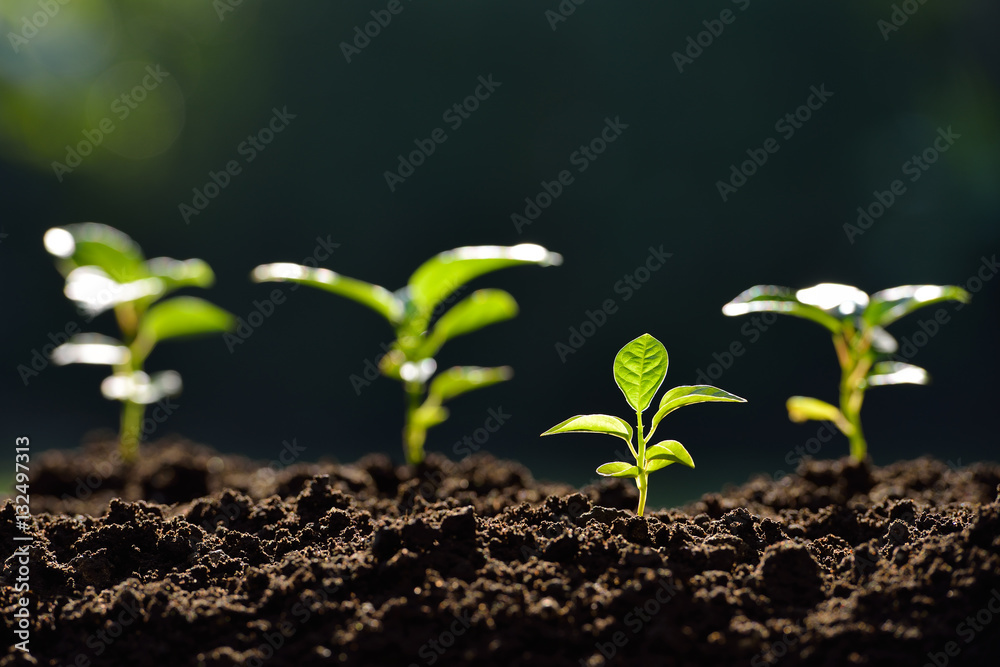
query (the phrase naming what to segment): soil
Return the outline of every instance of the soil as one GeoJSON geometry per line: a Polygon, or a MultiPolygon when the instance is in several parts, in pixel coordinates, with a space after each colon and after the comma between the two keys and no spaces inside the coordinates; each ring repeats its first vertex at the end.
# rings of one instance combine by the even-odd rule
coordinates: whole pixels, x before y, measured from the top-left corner
{"type": "Polygon", "coordinates": [[[32,629],[29,655],[13,649],[18,559],[14,557],[15,511],[9,499],[0,510],[0,601],[8,650],[0,665],[270,665],[543,665],[555,667],[585,665],[995,665],[1000,645],[1000,465],[984,463],[956,470],[926,457],[878,468],[843,460],[807,462],[778,484],[761,477],[682,507],[635,516],[636,492],[630,481],[610,480],[580,489],[535,481],[520,464],[479,455],[455,462],[434,454],[416,472],[393,464],[387,456],[370,455],[349,466],[326,462],[272,467],[176,439],[145,446],[135,467],[122,465],[108,440],[33,457],[31,495],[35,539],[31,552],[32,629]]]}

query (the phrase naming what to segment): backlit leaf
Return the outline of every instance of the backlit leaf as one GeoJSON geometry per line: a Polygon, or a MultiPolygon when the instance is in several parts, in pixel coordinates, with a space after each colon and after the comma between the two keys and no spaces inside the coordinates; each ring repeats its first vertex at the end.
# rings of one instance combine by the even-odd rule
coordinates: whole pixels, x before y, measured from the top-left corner
{"type": "Polygon", "coordinates": [[[274,263],[257,266],[252,273],[252,279],[256,282],[294,282],[307,285],[328,291],[351,299],[373,309],[387,319],[393,325],[400,323],[404,315],[404,303],[390,291],[381,286],[350,278],[324,268],[313,268],[291,263],[274,263]]]}
{"type": "Polygon", "coordinates": [[[624,462],[618,461],[604,464],[597,468],[596,472],[602,476],[619,477],[623,477],[638,478],[640,471],[636,465],[624,462]]]}
{"type": "Polygon", "coordinates": [[[533,244],[522,244],[511,247],[499,246],[466,246],[443,252],[424,263],[413,273],[408,282],[409,297],[419,312],[429,315],[437,304],[466,282],[486,273],[508,267],[527,264],[546,266],[558,265],[562,263],[561,255],[549,251],[541,246],[533,244]]]}
{"type": "Polygon", "coordinates": [[[614,361],[614,374],[615,380],[630,406],[640,413],[646,409],[665,378],[668,367],[668,353],[660,342],[649,334],[643,334],[625,345],[618,353],[614,361]]]}
{"type": "Polygon", "coordinates": [[[633,432],[632,426],[619,417],[601,414],[590,414],[588,415],[578,415],[570,418],[554,426],[541,434],[542,436],[560,433],[594,433],[607,434],[619,437],[631,444],[633,432]]]}
{"type": "Polygon", "coordinates": [[[735,316],[755,312],[761,312],[768,311],[788,314],[815,321],[835,333],[839,332],[842,327],[840,320],[816,306],[803,303],[799,301],[794,291],[786,287],[770,285],[758,285],[743,292],[723,307],[723,313],[728,316],[735,316]]]}

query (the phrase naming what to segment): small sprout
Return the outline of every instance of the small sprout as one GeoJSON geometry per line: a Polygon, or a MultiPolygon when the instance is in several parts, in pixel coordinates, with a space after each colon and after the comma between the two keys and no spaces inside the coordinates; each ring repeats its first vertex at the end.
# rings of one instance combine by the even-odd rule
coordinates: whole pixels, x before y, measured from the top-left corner
{"type": "Polygon", "coordinates": [[[834,345],[842,371],[839,408],[815,398],[792,396],[786,403],[791,421],[821,420],[833,422],[849,440],[852,458],[860,462],[867,457],[867,446],[860,422],[860,411],[866,389],[873,386],[900,384],[926,384],[930,377],[923,368],[887,359],[898,348],[897,342],[885,329],[889,324],[919,308],[949,300],[968,302],[970,295],[963,289],[955,286],[905,285],[880,291],[870,296],[856,287],[839,284],[825,283],[796,291],[785,287],[758,285],[745,291],[723,307],[724,315],[735,316],[752,312],[769,311],[793,315],[817,322],[831,331],[834,345]]]}
{"type": "Polygon", "coordinates": [[[352,299],[374,310],[385,318],[395,330],[396,340],[380,363],[380,373],[404,384],[407,400],[403,439],[404,453],[409,464],[416,465],[424,460],[424,446],[427,430],[447,419],[449,413],[441,404],[461,394],[509,379],[513,371],[507,366],[488,368],[469,366],[453,367],[436,375],[437,365],[434,357],[448,340],[515,316],[519,307],[510,293],[497,289],[479,289],[434,318],[444,301],[465,283],[485,273],[512,266],[531,264],[546,266],[562,264],[562,256],[535,244],[521,244],[512,247],[492,246],[469,246],[443,252],[424,263],[412,274],[406,286],[394,292],[380,286],[344,276],[324,268],[314,268],[288,263],[265,264],[255,268],[251,278],[256,282],[289,281],[308,285],[352,299]]]}
{"type": "Polygon", "coordinates": [[[652,419],[649,433],[644,435],[642,414],[649,406],[665,377],[668,367],[668,354],[663,345],[649,334],[644,334],[623,347],[616,356],[613,369],[615,380],[629,404],[636,412],[637,447],[632,444],[633,429],[629,423],[619,417],[601,414],[579,415],[570,418],[544,432],[542,436],[560,433],[604,433],[624,439],[635,459],[635,464],[621,461],[606,463],[595,470],[602,476],[634,478],[639,490],[638,515],[642,517],[646,501],[648,474],[674,463],[681,463],[694,469],[694,462],[684,446],[676,440],[665,440],[652,446],[646,447],[661,420],[671,412],[686,405],[703,402],[747,402],[742,398],[710,385],[688,385],[675,387],[664,394],[652,419]]]}
{"type": "Polygon", "coordinates": [[[198,297],[182,296],[156,303],[172,291],[185,287],[207,287],[214,283],[214,274],[206,263],[199,259],[179,260],[163,257],[146,260],[139,246],[127,235],[109,226],[96,223],[82,223],[49,229],[44,236],[44,246],[57,260],[57,267],[66,279],[64,292],[89,318],[113,309],[123,340],[94,333],[77,334],[52,352],[51,359],[58,365],[78,363],[112,366],[112,374],[102,382],[101,389],[105,397],[123,403],[120,433],[120,446],[124,461],[133,461],[138,450],[145,406],[181,392],[181,376],[173,370],[149,375],[143,370],[146,359],[159,342],[174,338],[230,330],[235,320],[229,313],[198,297]]]}

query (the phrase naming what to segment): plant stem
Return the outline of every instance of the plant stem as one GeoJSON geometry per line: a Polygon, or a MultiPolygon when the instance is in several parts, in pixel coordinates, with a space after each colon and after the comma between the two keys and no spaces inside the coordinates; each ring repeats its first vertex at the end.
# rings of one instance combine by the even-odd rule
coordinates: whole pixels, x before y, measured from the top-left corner
{"type": "Polygon", "coordinates": [[[865,378],[872,365],[872,358],[868,351],[870,336],[862,335],[854,338],[851,345],[846,345],[842,339],[838,342],[838,354],[842,361],[842,375],[840,395],[840,411],[851,428],[845,433],[849,440],[851,456],[858,462],[864,461],[867,454],[867,445],[861,424],[860,413],[866,387],[865,378]],[[846,348],[848,351],[846,355],[839,355],[840,350],[846,348]]]}
{"type": "Polygon", "coordinates": [[[638,448],[637,465],[639,469],[639,475],[636,479],[639,492],[639,499],[637,512],[637,516],[642,516],[646,502],[647,490],[647,474],[645,468],[645,457],[646,441],[644,436],[642,415],[641,411],[637,411],[637,438],[638,448]]]}
{"type": "Polygon", "coordinates": [[[405,387],[407,399],[407,408],[403,434],[404,454],[409,465],[414,466],[422,462],[424,458],[423,447],[427,430],[414,424],[414,417],[420,406],[423,393],[423,385],[415,382],[406,382],[405,387]]]}
{"type": "Polygon", "coordinates": [[[640,474],[637,479],[637,483],[639,492],[639,499],[637,512],[637,516],[643,516],[644,509],[647,495],[647,473],[643,470],[640,469],[640,474]]]}
{"type": "Polygon", "coordinates": [[[141,427],[144,417],[145,405],[127,400],[123,402],[120,430],[120,450],[124,462],[131,463],[136,459],[141,438],[141,427]]]}

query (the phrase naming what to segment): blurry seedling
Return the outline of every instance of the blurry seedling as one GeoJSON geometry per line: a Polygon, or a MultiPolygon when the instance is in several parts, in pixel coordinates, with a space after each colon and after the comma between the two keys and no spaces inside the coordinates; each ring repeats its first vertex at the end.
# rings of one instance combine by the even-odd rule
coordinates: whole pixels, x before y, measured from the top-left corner
{"type": "Polygon", "coordinates": [[[635,460],[635,464],[619,461],[606,463],[597,468],[596,473],[605,476],[634,478],[639,491],[638,516],[643,515],[647,494],[648,474],[677,462],[694,468],[693,460],[682,444],[675,440],[665,440],[651,446],[647,446],[661,420],[671,412],[686,405],[703,402],[747,402],[742,398],[710,385],[677,386],[667,391],[661,398],[658,409],[652,419],[649,433],[644,435],[642,414],[649,406],[665,377],[668,367],[668,354],[663,345],[649,334],[644,334],[625,345],[617,354],[613,368],[614,378],[629,404],[636,412],[637,447],[632,444],[633,429],[629,423],[619,417],[602,414],[577,415],[560,423],[541,434],[542,436],[560,433],[603,433],[619,437],[626,441],[635,460]]]}
{"type": "Polygon", "coordinates": [[[562,256],[535,244],[522,244],[511,247],[491,246],[462,247],[440,253],[420,266],[410,277],[407,285],[394,292],[380,286],[344,276],[329,270],[288,263],[267,264],[256,267],[251,275],[254,282],[289,281],[308,285],[352,299],[374,310],[388,320],[397,338],[378,366],[382,374],[403,383],[407,399],[403,436],[403,447],[407,462],[412,465],[422,463],[427,430],[447,419],[448,412],[443,403],[463,393],[509,379],[513,375],[510,367],[455,366],[434,376],[437,367],[434,357],[446,341],[516,315],[518,306],[510,293],[497,289],[480,289],[461,300],[432,321],[438,306],[463,284],[483,274],[507,267],[528,264],[546,266],[562,264],[562,256]]]}
{"type": "Polygon", "coordinates": [[[897,350],[897,342],[885,329],[889,324],[921,307],[949,300],[968,302],[970,295],[959,286],[905,285],[876,292],[870,296],[856,287],[841,284],[823,283],[797,291],[773,285],[758,285],[745,291],[723,307],[724,315],[735,316],[752,312],[769,311],[797,316],[817,322],[831,331],[838,360],[842,370],[839,407],[811,397],[793,396],[787,400],[788,417],[795,422],[810,420],[831,421],[849,438],[851,457],[860,462],[867,457],[867,446],[859,418],[865,392],[869,387],[898,384],[926,384],[929,380],[928,372],[918,366],[891,360],[889,356],[897,350]]]}
{"type": "Polygon", "coordinates": [[[65,278],[65,294],[90,318],[113,308],[122,340],[94,333],[77,334],[52,352],[52,361],[59,365],[74,363],[110,365],[113,373],[102,382],[101,391],[106,398],[123,402],[119,437],[123,460],[134,461],[137,452],[146,405],[181,392],[181,377],[176,371],[165,371],[149,376],[144,371],[145,361],[159,342],[179,337],[226,331],[232,328],[234,320],[229,313],[206,301],[195,297],[181,296],[155,303],[173,291],[188,286],[207,287],[214,283],[214,275],[208,264],[199,259],[179,260],[163,257],[146,260],[139,246],[123,232],[100,223],[81,223],[48,229],[44,237],[44,246],[57,260],[57,267],[65,278]]]}

